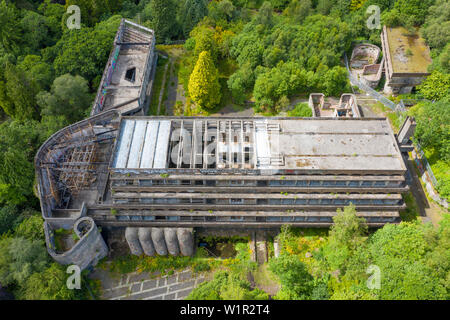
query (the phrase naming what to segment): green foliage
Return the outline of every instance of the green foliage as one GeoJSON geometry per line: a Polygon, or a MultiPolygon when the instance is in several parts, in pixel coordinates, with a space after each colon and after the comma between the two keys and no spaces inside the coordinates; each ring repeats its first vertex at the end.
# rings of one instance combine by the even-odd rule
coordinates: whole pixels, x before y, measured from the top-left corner
{"type": "Polygon", "coordinates": [[[44,241],[45,239],[43,224],[44,222],[40,214],[36,214],[24,219],[14,230],[15,234],[18,236],[23,237],[29,240],[39,240],[44,241]]]}
{"type": "Polygon", "coordinates": [[[19,15],[14,5],[10,1],[2,0],[0,3],[0,46],[5,50],[10,53],[17,53],[19,49],[19,45],[21,40],[21,32],[22,34],[21,26],[19,22],[19,15]]]}
{"type": "Polygon", "coordinates": [[[35,81],[29,78],[25,72],[14,65],[9,63],[7,63],[4,70],[4,81],[0,81],[0,105],[6,114],[15,119],[21,120],[30,119],[37,119],[38,115],[38,111],[35,96],[39,88],[38,87],[35,81]]]}
{"type": "Polygon", "coordinates": [[[0,209],[0,236],[5,233],[15,228],[15,226],[19,223],[20,223],[21,218],[18,210],[15,206],[8,205],[10,206],[5,206],[1,208],[0,209]]]}
{"type": "Polygon", "coordinates": [[[283,300],[287,299],[292,300],[306,299],[311,295],[313,288],[313,277],[311,276],[306,268],[305,264],[300,261],[297,256],[293,255],[282,254],[277,258],[271,259],[269,263],[269,270],[275,274],[280,280],[282,287],[281,291],[277,294],[277,298],[283,300]]]}
{"type": "Polygon", "coordinates": [[[198,22],[202,20],[204,16],[208,14],[207,3],[205,0],[184,0],[184,1],[179,12],[180,14],[179,19],[184,36],[187,37],[191,31],[197,24],[198,22]]]}
{"type": "Polygon", "coordinates": [[[46,249],[39,240],[29,240],[20,237],[16,238],[7,238],[0,240],[0,282],[5,285],[16,283],[22,286],[28,278],[35,272],[40,272],[44,270],[48,261],[48,258],[46,249]]]}
{"type": "Polygon", "coordinates": [[[23,122],[13,121],[5,121],[0,126],[0,203],[15,204],[23,204],[27,203],[31,205],[36,203],[36,199],[33,195],[34,172],[33,159],[38,148],[46,138],[40,124],[34,121],[27,121],[23,122]]]}
{"type": "Polygon", "coordinates": [[[288,116],[295,117],[312,117],[312,111],[308,104],[306,103],[299,103],[291,110],[287,112],[288,116]]]}
{"type": "Polygon", "coordinates": [[[367,231],[367,226],[364,219],[357,216],[355,208],[352,204],[344,208],[344,211],[337,209],[337,215],[332,218],[334,223],[330,229],[328,241],[324,248],[324,254],[327,258],[328,263],[333,270],[340,269],[345,269],[348,260],[361,245],[364,241],[363,237],[367,231]]]}
{"type": "Polygon", "coordinates": [[[28,55],[18,64],[18,68],[25,72],[28,78],[33,82],[35,82],[39,90],[45,90],[49,88],[53,79],[54,73],[52,65],[47,63],[42,60],[41,56],[35,55],[28,55]]]}
{"type": "Polygon", "coordinates": [[[27,300],[71,300],[75,299],[77,290],[72,290],[68,289],[66,284],[67,274],[64,267],[56,263],[52,263],[50,266],[41,272],[35,272],[27,279],[21,291],[20,298],[27,300]]]}
{"type": "Polygon", "coordinates": [[[218,72],[215,67],[209,51],[204,51],[200,53],[198,60],[190,77],[189,84],[189,93],[192,99],[198,106],[207,110],[211,110],[219,103],[221,98],[220,87],[218,80],[218,72]]]}
{"type": "Polygon", "coordinates": [[[394,9],[398,10],[399,14],[401,15],[403,20],[406,21],[406,24],[410,24],[415,26],[420,25],[424,22],[430,6],[435,1],[431,0],[397,0],[394,5],[394,9]]]}
{"type": "Polygon", "coordinates": [[[341,53],[349,48],[352,38],[352,31],[346,23],[333,18],[316,15],[307,17],[301,25],[295,24],[288,18],[267,18],[271,23],[262,23],[260,18],[256,18],[246,25],[242,31],[234,37],[230,53],[242,69],[246,65],[246,72],[237,71],[238,75],[232,75],[228,83],[235,99],[242,102],[244,95],[243,88],[250,91],[254,84],[253,95],[255,99],[257,112],[266,112],[277,113],[281,108],[282,103],[281,98],[291,96],[296,93],[306,93],[315,90],[322,90],[329,95],[338,95],[343,92],[350,89],[345,68],[338,66],[341,53]],[[243,79],[244,74],[248,81],[243,79]],[[242,83],[243,87],[239,88],[242,83]]]}
{"type": "Polygon", "coordinates": [[[49,128],[52,133],[63,127],[60,125],[66,126],[75,122],[82,120],[86,114],[90,106],[91,98],[87,81],[80,76],[73,76],[69,74],[65,74],[55,79],[52,85],[50,92],[44,91],[39,93],[36,98],[41,108],[42,121],[49,128]],[[64,105],[64,109],[60,107],[64,105]]]}
{"type": "Polygon", "coordinates": [[[449,14],[450,10],[450,0],[436,0],[434,5],[430,6],[428,10],[428,14],[426,17],[425,23],[421,29],[422,34],[427,41],[431,48],[436,48],[441,49],[450,42],[450,18],[449,14]]]}
{"type": "Polygon", "coordinates": [[[90,28],[84,27],[80,29],[67,30],[55,46],[44,49],[44,57],[48,60],[54,59],[54,66],[57,77],[58,76],[68,73],[80,75],[91,82],[96,76],[101,75],[108,59],[108,54],[104,54],[111,51],[112,42],[120,22],[120,16],[113,16],[107,20],[98,24],[95,28],[90,28]]]}
{"type": "Polygon", "coordinates": [[[433,100],[439,100],[443,98],[447,95],[450,95],[450,74],[445,74],[438,71],[435,71],[423,81],[421,85],[417,86],[417,88],[420,92],[426,99],[433,100]]]}
{"type": "Polygon", "coordinates": [[[20,22],[21,28],[23,31],[23,36],[22,40],[26,45],[30,53],[37,53],[39,49],[43,48],[47,44],[51,41],[48,30],[47,21],[44,16],[32,11],[27,10],[24,15],[20,22]]]}
{"type": "Polygon", "coordinates": [[[371,255],[371,259],[375,265],[379,266],[382,272],[380,296],[383,299],[441,299],[445,298],[445,291],[434,271],[426,265],[426,257],[432,250],[432,246],[430,246],[429,237],[435,237],[434,232],[430,225],[426,226],[421,225],[419,221],[415,223],[402,223],[399,225],[386,225],[372,236],[369,242],[368,250],[371,255]]]}
{"type": "Polygon", "coordinates": [[[267,300],[269,295],[258,289],[251,289],[250,284],[245,280],[235,274],[229,272],[229,271],[222,270],[216,272],[212,281],[205,282],[201,284],[191,292],[187,298],[187,300],[267,300]]]}
{"type": "Polygon", "coordinates": [[[150,26],[155,30],[155,34],[157,38],[158,43],[166,42],[166,40],[170,40],[177,32],[177,28],[176,11],[177,13],[176,3],[172,0],[153,0],[148,4],[151,14],[150,26]]]}
{"type": "Polygon", "coordinates": [[[117,12],[121,7],[123,0],[66,0],[66,9],[71,5],[76,5],[80,7],[82,21],[87,23],[90,26],[92,26],[100,20],[106,16],[110,16],[113,12],[117,12]]]}
{"type": "Polygon", "coordinates": [[[415,117],[417,124],[415,136],[423,147],[428,148],[433,148],[438,152],[439,156],[442,160],[449,161],[450,159],[450,108],[448,108],[450,101],[450,94],[435,103],[429,102],[420,103],[410,109],[409,113],[415,117]]]}

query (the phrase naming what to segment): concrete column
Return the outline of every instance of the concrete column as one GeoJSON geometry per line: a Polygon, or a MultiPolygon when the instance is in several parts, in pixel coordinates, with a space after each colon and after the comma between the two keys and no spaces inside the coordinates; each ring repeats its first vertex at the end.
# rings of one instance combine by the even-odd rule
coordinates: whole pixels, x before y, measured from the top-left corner
{"type": "Polygon", "coordinates": [[[125,237],[128,244],[130,248],[131,253],[134,255],[141,255],[143,254],[143,250],[140,243],[138,236],[138,228],[128,227],[127,226],[125,233],[125,237]]]}
{"type": "Polygon", "coordinates": [[[193,229],[191,228],[177,228],[177,231],[176,231],[179,244],[180,251],[183,256],[193,256],[194,252],[194,242],[193,229]]]}
{"type": "Polygon", "coordinates": [[[155,250],[158,255],[162,255],[164,256],[168,254],[166,244],[165,242],[163,229],[159,228],[151,228],[151,236],[155,250]]]}
{"type": "Polygon", "coordinates": [[[164,228],[164,232],[165,242],[167,246],[168,251],[171,255],[175,256],[179,255],[180,251],[178,243],[178,240],[176,232],[176,228],[164,228]]]}
{"type": "Polygon", "coordinates": [[[138,237],[144,252],[147,256],[154,256],[155,254],[155,250],[151,236],[151,228],[147,228],[141,227],[138,231],[138,237]]]}

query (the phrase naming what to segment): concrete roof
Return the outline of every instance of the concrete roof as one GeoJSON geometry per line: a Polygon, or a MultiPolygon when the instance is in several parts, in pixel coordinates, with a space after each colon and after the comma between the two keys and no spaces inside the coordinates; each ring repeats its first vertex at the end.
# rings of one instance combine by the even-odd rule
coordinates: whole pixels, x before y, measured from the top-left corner
{"type": "Polygon", "coordinates": [[[417,34],[415,35],[408,35],[408,31],[402,27],[392,28],[388,27],[384,27],[383,32],[386,32],[387,37],[387,47],[389,52],[386,54],[393,70],[393,74],[400,74],[404,73],[411,74],[429,74],[427,70],[428,65],[432,62],[430,55],[430,51],[426,44],[424,39],[417,34]]]}
{"type": "MultiPolygon", "coordinates": [[[[357,119],[315,118],[222,118],[156,117],[124,117],[121,124],[120,134],[116,146],[112,168],[118,169],[177,168],[169,165],[169,151],[180,152],[177,148],[170,149],[170,141],[175,141],[180,134],[174,133],[182,121],[185,128],[192,128],[195,121],[197,126],[207,122],[220,127],[232,121],[235,125],[241,121],[253,128],[253,138],[247,143],[244,139],[218,138],[218,150],[215,154],[215,159],[220,161],[218,153],[238,152],[249,146],[253,156],[249,169],[286,169],[319,170],[394,171],[404,171],[405,167],[391,128],[385,118],[361,118],[357,119]]],[[[203,144],[205,139],[183,137],[185,146],[189,146],[186,152],[188,156],[197,143],[203,144]]],[[[224,170],[238,167],[231,165],[220,166],[216,163],[215,167],[224,170]]],[[[239,138],[241,134],[240,126],[235,126],[233,130],[239,138]]],[[[216,128],[208,129],[216,137],[216,128]]],[[[224,132],[228,135],[229,125],[224,132]]],[[[186,158],[192,160],[192,155],[186,158]]]]}

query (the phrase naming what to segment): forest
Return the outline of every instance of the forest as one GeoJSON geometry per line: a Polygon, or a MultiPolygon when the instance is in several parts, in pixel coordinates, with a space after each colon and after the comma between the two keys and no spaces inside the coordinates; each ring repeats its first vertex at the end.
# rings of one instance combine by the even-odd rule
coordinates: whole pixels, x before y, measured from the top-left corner
{"type": "MultiPolygon", "coordinates": [[[[294,98],[318,91],[334,97],[351,90],[343,60],[344,54],[351,55],[352,42],[365,40],[380,46],[380,30],[366,28],[367,8],[374,4],[381,9],[381,25],[400,26],[421,34],[430,48],[433,62],[429,68],[430,75],[413,96],[424,100],[408,110],[417,120],[416,139],[425,150],[438,180],[437,188],[443,198],[450,199],[450,0],[441,0],[160,0],[0,0],[0,284],[14,292],[17,299],[86,299],[86,292],[74,292],[66,289],[64,269],[49,259],[45,249],[39,203],[36,193],[33,159],[40,145],[54,132],[88,116],[121,18],[127,18],[155,30],[158,46],[179,45],[184,52],[176,67],[180,82],[184,87],[186,98],[183,115],[205,115],[216,112],[226,105],[251,106],[255,112],[264,115],[275,115],[287,110],[294,98]],[[81,8],[81,29],[68,29],[66,23],[69,16],[67,9],[72,4],[81,8]]],[[[411,222],[396,226],[386,226],[367,237],[367,230],[360,230],[362,223],[358,221],[358,228],[350,233],[332,229],[325,246],[313,258],[320,267],[301,266],[302,273],[291,275],[282,271],[302,263],[295,255],[284,255],[270,267],[279,275],[282,283],[308,283],[307,288],[284,286],[278,298],[298,299],[319,297],[356,299],[361,298],[396,299],[407,297],[422,299],[449,297],[450,277],[448,262],[450,258],[448,221],[436,230],[411,222]],[[426,284],[421,292],[371,293],[358,289],[362,280],[361,261],[376,261],[382,266],[388,259],[382,257],[385,251],[393,257],[406,250],[410,254],[393,261],[391,267],[405,276],[395,280],[407,287],[417,273],[426,284]],[[323,284],[318,281],[338,268],[342,273],[323,284]],[[387,244],[395,238],[393,249],[387,244]],[[439,270],[429,273],[430,267],[439,270]],[[413,249],[411,240],[418,244],[413,249]]],[[[297,104],[288,112],[288,116],[311,116],[304,104],[297,104]]],[[[227,281],[229,275],[220,275],[216,287],[227,281]]],[[[295,231],[286,230],[287,237],[295,238],[295,231]]]]}

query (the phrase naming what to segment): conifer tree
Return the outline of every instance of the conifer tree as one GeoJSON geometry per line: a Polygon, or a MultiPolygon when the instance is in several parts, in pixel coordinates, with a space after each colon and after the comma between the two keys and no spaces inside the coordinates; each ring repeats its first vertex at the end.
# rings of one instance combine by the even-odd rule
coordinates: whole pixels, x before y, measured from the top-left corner
{"type": "Polygon", "coordinates": [[[218,72],[214,64],[209,51],[202,51],[200,54],[190,78],[188,87],[190,96],[195,103],[203,109],[210,110],[219,103],[221,98],[220,85],[218,79],[218,72]]]}

